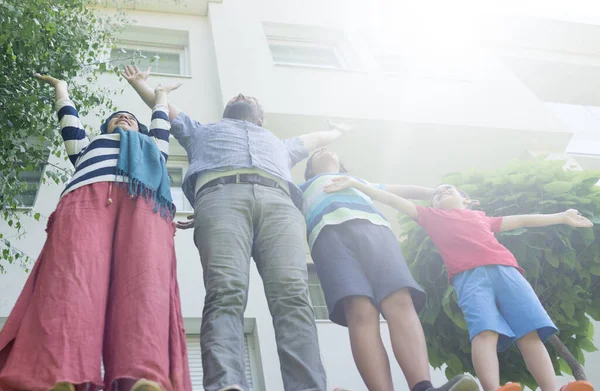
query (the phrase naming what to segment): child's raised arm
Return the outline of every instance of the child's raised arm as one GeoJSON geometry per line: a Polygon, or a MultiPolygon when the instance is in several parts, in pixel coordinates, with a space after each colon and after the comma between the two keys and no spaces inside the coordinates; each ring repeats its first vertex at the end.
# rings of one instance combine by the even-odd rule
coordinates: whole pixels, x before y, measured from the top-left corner
{"type": "Polygon", "coordinates": [[[592,227],[593,223],[588,219],[584,217],[575,209],[570,209],[564,212],[553,214],[516,215],[503,217],[500,231],[508,231],[523,227],[540,227],[552,225],[563,224],[569,225],[573,227],[592,227]]]}
{"type": "Polygon", "coordinates": [[[329,193],[338,191],[352,187],[358,190],[373,199],[388,205],[400,211],[413,219],[417,220],[417,210],[414,203],[390,193],[367,185],[353,178],[346,176],[333,178],[332,182],[324,187],[324,191],[329,193]]]}
{"type": "Polygon", "coordinates": [[[434,194],[435,190],[434,188],[425,187],[413,185],[403,185],[385,184],[385,191],[396,195],[401,198],[419,200],[431,200],[434,194]]]}

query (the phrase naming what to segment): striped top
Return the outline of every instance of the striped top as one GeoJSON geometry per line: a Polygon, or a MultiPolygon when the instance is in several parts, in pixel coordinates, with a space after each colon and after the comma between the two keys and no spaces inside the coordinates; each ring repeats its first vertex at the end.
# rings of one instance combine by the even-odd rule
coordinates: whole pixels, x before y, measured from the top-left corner
{"type": "MultiPolygon", "coordinates": [[[[346,174],[323,174],[312,178],[305,183],[299,186],[304,195],[304,214],[306,221],[308,243],[311,249],[323,227],[330,225],[337,225],[353,219],[365,219],[374,224],[390,227],[390,224],[377,209],[371,199],[366,195],[354,188],[347,189],[333,193],[325,193],[322,188],[331,182],[333,178],[346,174]]],[[[384,190],[386,185],[372,184],[358,178],[362,182],[380,189],[384,190]]]]}
{"type": "MultiPolygon", "coordinates": [[[[73,102],[67,99],[56,101],[56,108],[61,128],[61,133],[69,159],[75,168],[75,173],[64,189],[62,196],[80,187],[97,182],[127,182],[127,178],[115,175],[120,149],[120,134],[102,134],[90,140],[87,136],[73,102]]],[[[170,126],[167,107],[163,105],[158,105],[153,108],[152,117],[149,133],[150,137],[154,138],[165,160],[168,159],[170,126]]]]}

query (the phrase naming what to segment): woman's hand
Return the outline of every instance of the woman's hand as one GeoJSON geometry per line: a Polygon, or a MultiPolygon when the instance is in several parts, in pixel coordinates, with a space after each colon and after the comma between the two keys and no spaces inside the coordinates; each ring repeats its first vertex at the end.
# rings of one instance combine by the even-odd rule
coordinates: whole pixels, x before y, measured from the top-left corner
{"type": "Polygon", "coordinates": [[[34,76],[35,77],[40,81],[49,85],[56,89],[58,87],[59,89],[62,85],[62,87],[67,88],[67,84],[65,81],[57,79],[49,75],[42,75],[38,73],[35,73],[34,76]]]}
{"type": "Polygon", "coordinates": [[[45,83],[51,86],[55,89],[55,98],[57,101],[63,99],[69,99],[68,90],[68,86],[66,82],[62,80],[53,77],[49,75],[42,75],[36,72],[33,76],[41,82],[45,83]]]}
{"type": "Polygon", "coordinates": [[[137,83],[141,83],[145,82],[148,78],[150,74],[151,66],[145,71],[141,72],[136,65],[130,66],[132,65],[126,65],[121,74],[128,82],[129,84],[133,85],[137,83]]]}
{"type": "Polygon", "coordinates": [[[331,193],[336,192],[352,187],[356,187],[357,180],[351,177],[347,176],[341,176],[339,177],[333,178],[332,182],[324,186],[323,190],[327,193],[331,193]]]}

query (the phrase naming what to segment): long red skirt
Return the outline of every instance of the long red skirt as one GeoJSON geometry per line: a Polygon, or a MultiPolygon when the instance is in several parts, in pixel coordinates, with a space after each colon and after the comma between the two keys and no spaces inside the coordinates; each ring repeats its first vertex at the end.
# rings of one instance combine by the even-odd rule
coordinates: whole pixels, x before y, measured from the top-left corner
{"type": "Polygon", "coordinates": [[[103,182],[85,186],[65,195],[48,221],[47,240],[19,298],[0,334],[0,391],[22,390],[47,391],[58,382],[67,382],[78,385],[78,389],[104,388],[108,390],[125,389],[116,385],[143,378],[157,382],[167,391],[191,391],[191,383],[177,278],[174,245],[174,225],[153,211],[153,203],[142,198],[130,198],[122,186],[103,182]],[[104,359],[105,376],[101,378],[101,363],[104,359]],[[113,204],[106,203],[111,196],[113,204]]]}

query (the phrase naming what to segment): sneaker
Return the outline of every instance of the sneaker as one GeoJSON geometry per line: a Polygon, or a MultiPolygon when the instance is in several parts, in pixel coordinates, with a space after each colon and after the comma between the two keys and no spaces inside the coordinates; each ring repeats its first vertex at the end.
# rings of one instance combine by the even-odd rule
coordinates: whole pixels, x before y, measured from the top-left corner
{"type": "Polygon", "coordinates": [[[244,391],[241,386],[235,384],[233,385],[229,385],[222,388],[217,391],[244,391]]]}
{"type": "Polygon", "coordinates": [[[473,377],[469,375],[458,375],[439,387],[431,387],[426,390],[428,391],[479,391],[479,385],[473,377]]]}
{"type": "Polygon", "coordinates": [[[162,391],[162,388],[158,383],[150,381],[146,379],[139,379],[133,386],[130,391],[162,391]]]}
{"type": "Polygon", "coordinates": [[[520,383],[517,383],[509,382],[502,386],[495,391],[522,391],[522,387],[520,383]]]}
{"type": "Polygon", "coordinates": [[[55,384],[51,390],[49,391],[75,391],[75,388],[73,384],[66,382],[62,382],[55,384]]]}
{"type": "Polygon", "coordinates": [[[594,388],[592,384],[586,381],[578,380],[580,381],[577,381],[571,382],[564,386],[560,388],[560,391],[594,391],[594,388]]]}

